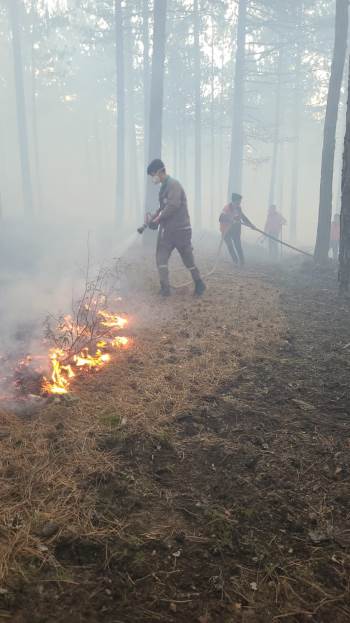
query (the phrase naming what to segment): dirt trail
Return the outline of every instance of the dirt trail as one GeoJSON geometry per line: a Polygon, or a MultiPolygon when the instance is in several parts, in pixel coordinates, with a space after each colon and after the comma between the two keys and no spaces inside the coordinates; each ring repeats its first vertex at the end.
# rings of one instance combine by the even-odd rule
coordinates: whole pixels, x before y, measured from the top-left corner
{"type": "Polygon", "coordinates": [[[5,490],[0,543],[6,558],[0,592],[0,618],[18,623],[71,622],[255,623],[288,622],[346,623],[350,616],[350,495],[350,431],[348,374],[350,359],[350,322],[347,304],[336,301],[333,274],[320,284],[318,276],[293,270],[274,271],[257,267],[244,273],[214,278],[204,299],[193,303],[188,292],[178,292],[172,301],[160,302],[147,292],[151,284],[143,280],[144,293],[131,292],[128,303],[135,327],[133,348],[105,372],[85,380],[75,389],[81,401],[75,406],[55,406],[15,425],[7,413],[2,415],[2,483],[5,490]],[[53,534],[44,534],[51,522],[53,534]]]}

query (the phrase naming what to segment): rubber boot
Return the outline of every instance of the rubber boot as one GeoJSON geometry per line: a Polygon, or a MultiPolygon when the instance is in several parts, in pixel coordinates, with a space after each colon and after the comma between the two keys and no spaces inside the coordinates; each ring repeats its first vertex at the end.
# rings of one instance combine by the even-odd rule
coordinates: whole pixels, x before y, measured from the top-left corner
{"type": "Polygon", "coordinates": [[[195,285],[194,294],[196,296],[201,296],[204,292],[206,289],[205,283],[203,282],[201,278],[200,278],[195,281],[195,285]]]}
{"type": "Polygon", "coordinates": [[[159,293],[162,297],[169,297],[171,294],[170,288],[168,285],[162,284],[161,283],[161,287],[159,293]]]}

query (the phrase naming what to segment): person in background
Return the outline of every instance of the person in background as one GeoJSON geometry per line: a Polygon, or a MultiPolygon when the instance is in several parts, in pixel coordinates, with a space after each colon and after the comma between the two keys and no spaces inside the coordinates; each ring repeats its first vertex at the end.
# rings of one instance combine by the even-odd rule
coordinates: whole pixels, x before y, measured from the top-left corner
{"type": "MultiPolygon", "coordinates": [[[[265,233],[274,237],[274,238],[281,239],[282,229],[286,222],[284,218],[277,210],[276,205],[271,205],[269,209],[264,231],[265,233]]],[[[278,242],[274,240],[268,239],[269,243],[269,252],[270,258],[274,260],[278,259],[279,251],[279,246],[278,242]]]]}
{"type": "Polygon", "coordinates": [[[232,193],[231,202],[225,206],[219,218],[220,228],[222,234],[234,264],[244,265],[245,261],[244,255],[241,242],[241,227],[242,223],[255,230],[255,226],[251,222],[244,214],[241,207],[242,196],[237,193],[232,193]]]}
{"type": "Polygon", "coordinates": [[[194,295],[201,296],[204,292],[206,287],[195,264],[191,242],[192,234],[190,219],[188,211],[186,194],[180,183],[167,174],[164,163],[159,159],[155,159],[148,166],[147,173],[151,178],[153,183],[160,185],[159,199],[160,209],[148,220],[149,228],[154,229],[159,228],[156,253],[156,261],[161,285],[160,294],[165,297],[171,294],[169,281],[168,262],[174,249],[178,251],[184,264],[191,274],[194,284],[194,295]]]}
{"type": "Polygon", "coordinates": [[[338,260],[339,252],[340,230],[340,214],[338,213],[334,215],[331,225],[331,230],[330,245],[332,252],[332,256],[333,260],[338,260]]]}

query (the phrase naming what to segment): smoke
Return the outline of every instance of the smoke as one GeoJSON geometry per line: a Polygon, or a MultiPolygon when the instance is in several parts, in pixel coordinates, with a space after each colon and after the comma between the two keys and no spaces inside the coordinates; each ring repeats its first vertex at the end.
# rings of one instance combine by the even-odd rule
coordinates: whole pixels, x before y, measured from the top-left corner
{"type": "Polygon", "coordinates": [[[24,352],[37,352],[42,350],[44,322],[48,315],[58,316],[71,312],[73,304],[80,298],[88,280],[92,280],[102,266],[113,267],[116,258],[120,258],[135,239],[136,234],[118,241],[114,233],[110,234],[110,228],[103,228],[89,231],[83,227],[70,229],[65,226],[42,224],[31,225],[20,223],[8,223],[3,225],[0,237],[0,281],[2,293],[0,304],[0,354],[18,352],[22,356],[24,352]]]}

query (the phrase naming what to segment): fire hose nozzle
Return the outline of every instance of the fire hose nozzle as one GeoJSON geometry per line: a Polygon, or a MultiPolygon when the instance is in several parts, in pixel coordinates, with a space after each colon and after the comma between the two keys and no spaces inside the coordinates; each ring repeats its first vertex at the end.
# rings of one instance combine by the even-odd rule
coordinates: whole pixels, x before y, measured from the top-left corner
{"type": "Polygon", "coordinates": [[[137,231],[139,234],[143,234],[145,230],[145,228],[146,230],[148,226],[146,223],[144,224],[140,227],[137,230],[137,231]]]}

